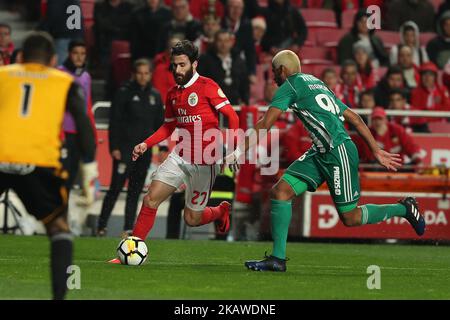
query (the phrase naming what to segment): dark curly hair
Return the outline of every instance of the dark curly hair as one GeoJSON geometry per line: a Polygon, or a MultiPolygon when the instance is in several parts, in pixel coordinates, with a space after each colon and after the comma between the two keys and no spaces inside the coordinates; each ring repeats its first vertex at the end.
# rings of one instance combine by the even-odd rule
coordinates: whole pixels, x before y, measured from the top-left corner
{"type": "Polygon", "coordinates": [[[171,50],[171,54],[172,56],[185,55],[189,58],[190,62],[192,63],[197,60],[198,60],[198,49],[191,41],[187,40],[183,40],[178,42],[173,46],[171,50]]]}

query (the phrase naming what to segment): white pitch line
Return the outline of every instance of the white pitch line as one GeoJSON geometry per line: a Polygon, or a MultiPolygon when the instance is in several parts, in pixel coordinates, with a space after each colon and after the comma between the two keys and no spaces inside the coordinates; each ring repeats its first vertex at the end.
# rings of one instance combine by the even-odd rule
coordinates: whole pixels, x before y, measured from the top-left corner
{"type": "MultiPolygon", "coordinates": [[[[170,265],[179,266],[183,265],[192,266],[210,266],[208,265],[217,266],[241,266],[241,263],[205,263],[207,264],[199,263],[166,262],[160,261],[149,261],[145,264],[162,265],[170,265]]],[[[368,268],[365,266],[349,266],[327,265],[303,265],[293,264],[289,265],[290,269],[294,268],[296,269],[300,268],[329,269],[351,269],[355,270],[368,268]]],[[[435,271],[450,271],[450,267],[448,268],[443,268],[409,267],[395,267],[385,266],[387,267],[380,266],[380,269],[397,270],[412,270],[435,271]]],[[[75,262],[82,263],[98,263],[107,264],[107,261],[91,260],[84,260],[78,260],[75,262]]],[[[8,258],[0,258],[0,261],[13,261],[18,259],[8,258]]]]}

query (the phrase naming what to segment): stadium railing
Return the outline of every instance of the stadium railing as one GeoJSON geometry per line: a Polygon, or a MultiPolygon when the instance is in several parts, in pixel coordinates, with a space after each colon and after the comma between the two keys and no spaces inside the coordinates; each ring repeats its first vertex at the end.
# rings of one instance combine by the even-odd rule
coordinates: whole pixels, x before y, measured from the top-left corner
{"type": "MultiPolygon", "coordinates": [[[[394,110],[386,109],[386,114],[389,116],[398,116],[421,117],[444,118],[450,119],[450,111],[421,111],[399,110],[394,110]]],[[[102,113],[106,110],[103,108],[109,108],[111,104],[109,101],[99,101],[94,104],[93,109],[94,117],[98,111],[98,113],[102,112],[102,113]]],[[[101,116],[99,123],[96,124],[97,129],[108,129],[108,120],[101,116]]],[[[370,115],[372,111],[371,109],[352,109],[360,115],[370,115]]],[[[268,106],[258,106],[259,111],[266,111],[268,108],[268,106]]],[[[242,106],[233,106],[236,111],[240,111],[242,106]]],[[[292,112],[290,109],[286,112],[292,112]]],[[[103,113],[107,115],[107,112],[103,113]]]]}

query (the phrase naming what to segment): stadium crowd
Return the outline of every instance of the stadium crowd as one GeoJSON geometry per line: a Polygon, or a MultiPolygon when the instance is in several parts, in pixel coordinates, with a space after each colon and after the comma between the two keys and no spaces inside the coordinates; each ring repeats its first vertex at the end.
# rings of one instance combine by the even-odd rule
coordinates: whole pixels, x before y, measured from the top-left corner
{"type": "MultiPolygon", "coordinates": [[[[170,46],[182,39],[192,40],[200,49],[199,72],[217,82],[234,105],[265,105],[270,101],[276,88],[272,80],[270,60],[277,51],[288,48],[298,53],[302,63],[302,71],[320,77],[346,105],[352,108],[373,109],[378,106],[385,109],[450,111],[449,91],[450,87],[450,1],[412,0],[245,0],[96,0],[37,0],[26,2],[32,12],[40,4],[39,28],[50,32],[55,39],[60,66],[67,60],[69,41],[84,39],[89,53],[89,59],[85,67],[94,77],[107,79],[104,98],[112,101],[121,86],[132,75],[132,63],[141,58],[150,59],[153,65],[152,86],[160,92],[163,102],[168,89],[175,84],[170,71],[170,46]],[[71,5],[80,5],[83,16],[82,30],[69,30],[61,14],[71,5]],[[368,19],[373,18],[366,8],[374,4],[380,8],[381,29],[369,29],[368,19]]],[[[392,117],[392,121],[408,132],[431,132],[430,123],[446,121],[442,118],[392,117]]],[[[11,40],[11,26],[0,22],[0,65],[12,63],[17,50],[11,40]]],[[[285,117],[277,126],[288,136],[288,128],[306,135],[300,123],[293,121],[293,117],[285,117]]],[[[304,143],[303,147],[284,145],[287,154],[303,152],[309,145],[304,143]]],[[[370,158],[361,151],[361,160],[370,158]]],[[[368,116],[365,119],[370,126],[372,117],[368,116]]],[[[282,141],[290,142],[282,136],[282,141]]]]}

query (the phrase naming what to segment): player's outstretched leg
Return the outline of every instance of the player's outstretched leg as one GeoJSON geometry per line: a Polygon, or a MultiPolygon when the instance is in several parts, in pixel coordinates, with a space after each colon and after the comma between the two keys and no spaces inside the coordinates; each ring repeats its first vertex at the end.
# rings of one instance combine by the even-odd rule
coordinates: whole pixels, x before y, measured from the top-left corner
{"type": "Polygon", "coordinates": [[[375,224],[389,219],[396,216],[405,218],[411,225],[419,237],[425,233],[425,221],[419,210],[416,200],[411,197],[407,197],[394,204],[383,204],[379,205],[371,204],[362,205],[354,208],[348,211],[338,208],[341,219],[346,226],[356,226],[368,224],[375,224]]]}
{"type": "Polygon", "coordinates": [[[293,178],[289,183],[283,179],[291,179],[285,175],[272,189],[271,200],[271,219],[273,243],[272,255],[268,256],[266,254],[263,260],[256,260],[246,261],[245,265],[249,270],[260,271],[277,271],[286,272],[286,247],[288,232],[292,214],[292,209],[291,200],[294,196],[302,193],[307,190],[307,186],[303,181],[293,178]]]}
{"type": "Polygon", "coordinates": [[[67,288],[67,280],[68,276],[67,269],[72,263],[72,258],[73,246],[72,244],[73,236],[70,231],[67,221],[67,214],[59,217],[50,222],[45,225],[51,244],[50,255],[52,284],[53,298],[55,300],[62,300],[65,296],[67,288]]]}
{"type": "Polygon", "coordinates": [[[184,213],[184,219],[187,225],[192,227],[199,226],[211,223],[211,222],[218,221],[216,225],[216,232],[220,234],[224,234],[228,232],[230,227],[230,214],[231,204],[226,201],[222,201],[219,206],[213,207],[206,207],[203,212],[199,211],[195,211],[185,206],[184,213]]]}
{"type": "MultiPolygon", "coordinates": [[[[157,211],[157,209],[161,203],[171,195],[177,188],[158,180],[153,180],[149,188],[148,192],[145,196],[137,219],[133,230],[131,235],[138,237],[144,241],[153,227],[157,211]]],[[[109,263],[118,264],[121,262],[116,258],[108,261],[109,263]]]]}
{"type": "Polygon", "coordinates": [[[422,236],[425,232],[426,227],[425,220],[422,214],[420,213],[418,205],[416,200],[412,197],[405,197],[404,199],[400,200],[399,199],[399,203],[405,206],[406,210],[406,214],[405,218],[411,225],[415,231],[417,235],[422,236]]]}

